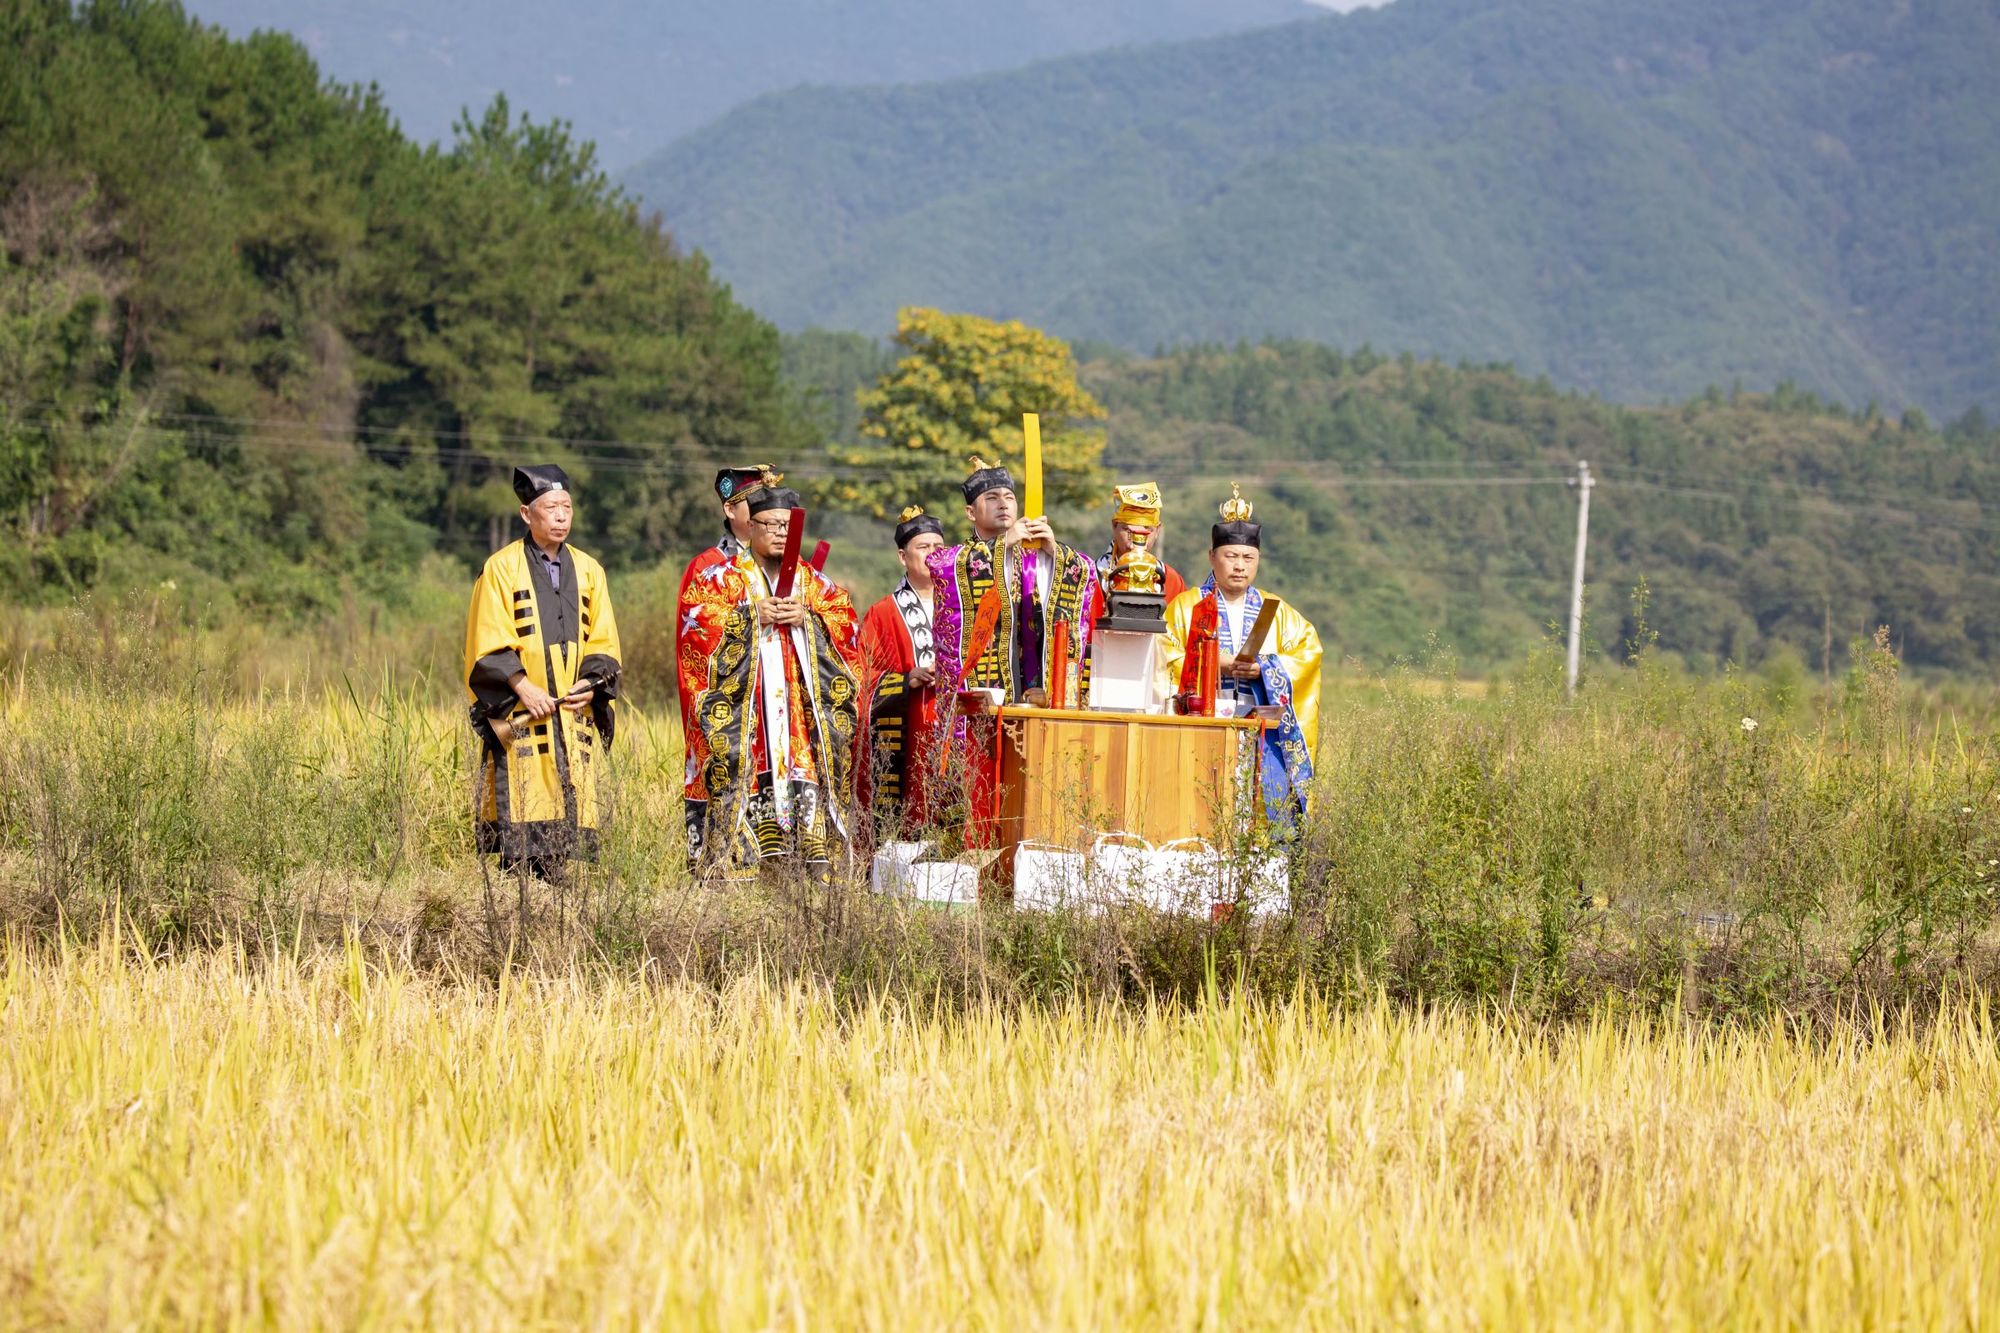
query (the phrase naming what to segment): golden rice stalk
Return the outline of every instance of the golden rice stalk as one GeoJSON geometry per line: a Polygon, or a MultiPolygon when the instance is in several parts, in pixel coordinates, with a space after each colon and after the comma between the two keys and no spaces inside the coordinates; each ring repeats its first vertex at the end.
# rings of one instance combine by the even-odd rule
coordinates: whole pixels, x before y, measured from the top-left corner
{"type": "Polygon", "coordinates": [[[1257,1327],[1420,1325],[1737,1327],[1970,1326],[2000,1300],[2000,1050],[1986,1009],[1966,1006],[1920,1034],[1894,1026],[1808,1036],[1782,1025],[1699,1030],[1606,1017],[1554,1034],[1478,1013],[1222,1001],[1193,1012],[1076,1006],[954,1019],[885,1001],[844,1012],[815,992],[746,982],[725,993],[566,977],[451,984],[336,956],[250,967],[224,954],[149,965],[107,942],[58,957],[14,947],[0,976],[0,1323],[496,1326],[1257,1327]]]}

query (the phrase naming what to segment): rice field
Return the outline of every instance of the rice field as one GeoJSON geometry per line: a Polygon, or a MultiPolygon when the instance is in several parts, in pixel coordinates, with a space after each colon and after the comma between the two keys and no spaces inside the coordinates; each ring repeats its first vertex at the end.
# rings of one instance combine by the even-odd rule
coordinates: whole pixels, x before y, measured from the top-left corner
{"type": "Polygon", "coordinates": [[[1253,925],[1159,914],[923,913],[881,899],[860,880],[718,888],[685,873],[671,710],[631,706],[621,723],[604,860],[563,897],[494,885],[470,852],[464,718],[422,681],[231,687],[163,683],[143,655],[0,678],[0,1327],[1929,1328],[1982,1328],[2000,1308],[2000,693],[1907,682],[1879,640],[1838,686],[1739,673],[1699,681],[1641,665],[1565,701],[1546,672],[1480,694],[1444,674],[1400,674],[1330,690],[1314,811],[1291,857],[1289,910],[1253,925]]]}
{"type": "Polygon", "coordinates": [[[9,941],[0,994],[0,1326],[628,1327],[1984,1327],[2000,1309],[2000,1058],[1989,1004],[1952,1001],[1921,1027],[1886,1016],[1808,1027],[1782,1019],[1700,1024],[1598,1011],[1571,1024],[1541,1025],[1488,1008],[1219,996],[1177,1007],[1092,1001],[953,1010],[909,998],[839,1003],[811,984],[744,977],[722,988],[582,971],[506,972],[488,981],[416,971],[358,950],[205,951],[154,962],[112,931],[84,944],[9,941]]]}
{"type": "Polygon", "coordinates": [[[360,932],[369,948],[425,966],[444,959],[489,976],[516,946],[679,976],[692,965],[712,985],[762,962],[854,992],[919,993],[951,979],[957,1002],[986,995],[1146,999],[1196,992],[1209,965],[1273,999],[1304,986],[1331,997],[1491,1002],[1539,1016],[1571,1016],[1610,996],[1642,1009],[1739,1015],[1932,1001],[1946,984],[2000,988],[2000,691],[1911,685],[1877,644],[1838,687],[1739,673],[1698,681],[1641,665],[1564,701],[1557,670],[1469,698],[1448,671],[1329,690],[1311,815],[1287,851],[1291,899],[1270,922],[1225,931],[1165,917],[1030,920],[995,903],[964,931],[884,910],[860,857],[822,897],[718,893],[685,871],[679,738],[672,708],[626,703],[605,786],[614,808],[598,866],[555,900],[491,881],[471,850],[472,748],[462,709],[417,681],[214,693],[113,653],[65,672],[25,667],[0,679],[0,920],[35,938],[90,939],[115,916],[164,951],[360,932]]]}

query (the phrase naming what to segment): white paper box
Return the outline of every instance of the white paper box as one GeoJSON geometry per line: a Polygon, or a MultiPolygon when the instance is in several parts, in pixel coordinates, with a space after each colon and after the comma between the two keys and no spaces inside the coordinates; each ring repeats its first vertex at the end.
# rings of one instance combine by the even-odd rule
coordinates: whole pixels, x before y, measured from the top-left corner
{"type": "Polygon", "coordinates": [[[884,844],[876,851],[872,860],[870,876],[870,887],[874,892],[902,896],[909,895],[913,890],[910,869],[931,845],[927,841],[905,842],[892,841],[884,844]]]}
{"type": "Polygon", "coordinates": [[[1087,875],[1094,894],[1104,905],[1127,904],[1144,905],[1154,910],[1215,920],[1225,914],[1224,904],[1237,904],[1256,917],[1274,916],[1289,909],[1289,865],[1281,855],[1249,860],[1219,850],[1202,839],[1186,839],[1154,846],[1135,835],[1120,832],[1101,836],[1093,846],[1087,875]]]}
{"type": "Polygon", "coordinates": [[[1019,910],[1058,911],[1068,908],[1095,908],[1089,879],[1087,858],[1084,854],[1044,843],[1024,842],[1016,847],[1014,863],[1014,906],[1019,910]]]}
{"type": "Polygon", "coordinates": [[[1222,862],[1219,894],[1223,902],[1240,902],[1254,917],[1263,918],[1282,914],[1290,909],[1289,864],[1284,856],[1270,855],[1253,861],[1231,858],[1222,862]]]}
{"type": "Polygon", "coordinates": [[[961,862],[918,862],[910,866],[911,895],[920,902],[960,905],[976,905],[979,900],[980,866],[961,862]]]}
{"type": "Polygon", "coordinates": [[[1157,910],[1206,918],[1211,915],[1211,905],[1218,896],[1220,867],[1218,854],[1210,844],[1200,839],[1182,839],[1156,847],[1151,854],[1147,880],[1149,904],[1157,910]]]}
{"type": "Polygon", "coordinates": [[[1110,832],[1096,838],[1089,853],[1088,876],[1088,895],[1100,908],[1148,901],[1148,885],[1153,849],[1150,843],[1137,835],[1123,832],[1110,832]]]}
{"type": "Polygon", "coordinates": [[[1159,634],[1111,631],[1100,629],[1094,633],[1091,648],[1091,682],[1088,706],[1094,710],[1142,713],[1155,711],[1159,702],[1156,691],[1155,666],[1159,634]]]}

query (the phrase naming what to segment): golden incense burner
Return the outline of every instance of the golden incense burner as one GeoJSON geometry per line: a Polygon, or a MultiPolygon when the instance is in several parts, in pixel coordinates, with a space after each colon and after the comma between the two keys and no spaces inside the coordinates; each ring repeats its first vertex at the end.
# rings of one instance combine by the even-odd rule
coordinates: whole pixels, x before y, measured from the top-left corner
{"type": "Polygon", "coordinates": [[[1110,576],[1110,590],[1117,592],[1144,594],[1163,594],[1164,563],[1147,549],[1144,538],[1134,534],[1132,548],[1117,558],[1110,576]]]}

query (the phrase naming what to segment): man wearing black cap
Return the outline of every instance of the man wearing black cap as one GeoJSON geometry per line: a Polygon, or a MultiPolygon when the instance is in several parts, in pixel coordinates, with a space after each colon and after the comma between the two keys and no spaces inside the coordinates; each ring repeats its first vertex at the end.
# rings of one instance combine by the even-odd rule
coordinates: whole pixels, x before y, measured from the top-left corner
{"type": "Polygon", "coordinates": [[[865,746],[859,778],[863,806],[910,831],[928,822],[927,776],[932,766],[936,712],[936,656],[933,629],[934,581],[928,566],[929,557],[944,545],[942,523],[917,505],[904,509],[894,533],[904,577],[892,593],[871,607],[861,625],[862,695],[867,706],[864,725],[865,746]]]}
{"type": "Polygon", "coordinates": [[[1215,716],[1246,716],[1261,708],[1275,708],[1278,717],[1264,730],[1261,775],[1267,815],[1280,828],[1292,826],[1306,810],[1318,733],[1319,687],[1323,652],[1316,629],[1288,603],[1276,602],[1262,644],[1249,644],[1268,599],[1255,584],[1261,562],[1262,526],[1254,522],[1252,507],[1232,485],[1232,498],[1224,503],[1211,535],[1211,574],[1201,587],[1184,592],[1166,607],[1167,632],[1161,637],[1157,680],[1163,697],[1206,699],[1212,686],[1215,716]],[[1214,644],[1215,681],[1200,680],[1205,644],[1214,644]]]}
{"type": "Polygon", "coordinates": [[[708,684],[706,659],[698,654],[691,656],[679,650],[693,607],[689,592],[691,583],[705,572],[734,561],[748,551],[752,532],[749,502],[759,492],[777,488],[784,478],[767,463],[726,467],[717,472],[713,487],[720,507],[723,529],[719,541],[693,558],[681,577],[677,601],[675,640],[675,669],[685,755],[683,779],[684,825],[687,831],[690,866],[697,860],[699,840],[706,818],[707,789],[702,774],[706,757],[694,713],[694,699],[708,684]]]}
{"type": "Polygon", "coordinates": [[[980,688],[999,691],[1006,702],[1021,703],[1032,689],[1039,695],[1049,691],[1053,636],[1059,632],[1067,639],[1069,669],[1066,696],[1075,701],[1095,614],[1097,583],[1095,566],[1087,556],[1057,541],[1045,516],[1019,516],[1014,480],[1005,466],[989,467],[977,456],[962,489],[976,539],[963,545],[939,549],[928,558],[936,589],[935,633],[940,687],[949,691],[980,688]]]}
{"type": "Polygon", "coordinates": [[[858,707],[856,617],[847,594],[802,559],[792,567],[792,589],[780,597],[791,522],[803,504],[795,491],[763,485],[748,499],[749,546],[726,564],[710,565],[689,582],[690,609],[680,628],[683,680],[697,675],[702,683],[692,700],[695,728],[688,748],[700,757],[703,825],[691,831],[690,849],[703,867],[741,871],[782,859],[824,865],[843,849],[852,829],[853,773],[858,707]]]}
{"type": "Polygon", "coordinates": [[[529,535],[491,555],[474,587],[463,653],[472,724],[483,743],[477,830],[479,850],[498,853],[503,868],[517,866],[559,882],[568,859],[592,856],[602,821],[595,774],[612,742],[620,668],[618,635],[605,573],[595,559],[567,544],[574,515],[569,480],[559,465],[517,466],[512,481],[529,535]]]}

